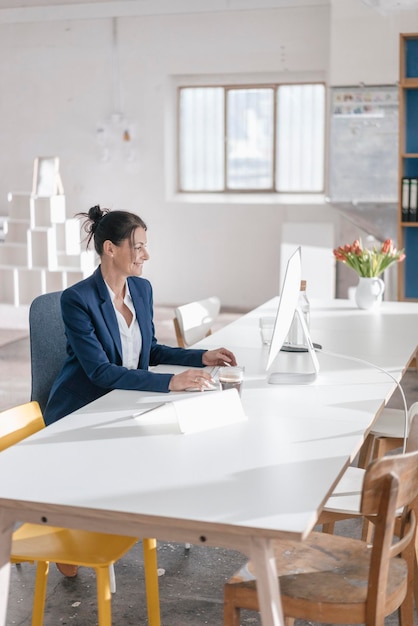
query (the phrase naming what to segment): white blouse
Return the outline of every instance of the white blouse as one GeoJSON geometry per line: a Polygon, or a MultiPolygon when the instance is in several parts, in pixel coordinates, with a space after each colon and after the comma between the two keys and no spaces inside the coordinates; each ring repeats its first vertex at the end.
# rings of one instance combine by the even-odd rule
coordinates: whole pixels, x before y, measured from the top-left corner
{"type": "Polygon", "coordinates": [[[134,306],[132,300],[129,289],[127,281],[125,292],[124,303],[132,313],[133,317],[129,327],[124,317],[116,308],[114,303],[115,295],[107,283],[106,283],[116,314],[121,339],[122,349],[122,365],[129,369],[137,369],[142,346],[142,337],[134,306]]]}

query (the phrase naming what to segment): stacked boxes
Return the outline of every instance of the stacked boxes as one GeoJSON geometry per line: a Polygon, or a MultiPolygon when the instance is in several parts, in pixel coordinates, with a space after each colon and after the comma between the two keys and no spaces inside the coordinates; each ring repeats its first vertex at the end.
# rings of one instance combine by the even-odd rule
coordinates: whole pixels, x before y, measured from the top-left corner
{"type": "Polygon", "coordinates": [[[35,297],[43,293],[63,289],[91,274],[96,264],[94,251],[81,251],[79,225],[76,219],[66,219],[65,195],[57,195],[46,197],[37,197],[32,194],[14,193],[9,195],[9,215],[4,232],[4,242],[0,243],[0,302],[17,306],[30,304],[35,297]]]}

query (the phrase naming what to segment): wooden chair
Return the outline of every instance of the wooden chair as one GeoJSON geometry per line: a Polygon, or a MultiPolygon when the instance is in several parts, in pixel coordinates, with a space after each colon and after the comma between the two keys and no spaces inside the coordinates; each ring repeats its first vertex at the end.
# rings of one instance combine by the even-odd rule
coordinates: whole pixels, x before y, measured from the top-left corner
{"type": "MultiPolygon", "coordinates": [[[[370,626],[383,626],[385,617],[400,608],[401,626],[413,626],[413,599],[411,580],[413,576],[418,492],[418,451],[379,458],[370,464],[365,473],[360,509],[362,514],[372,520],[374,525],[373,545],[356,539],[314,532],[304,541],[278,540],[273,543],[284,615],[291,624],[294,618],[316,622],[338,624],[366,624],[370,626]],[[399,510],[403,510],[401,539],[395,539],[395,521],[399,510]]],[[[224,590],[224,626],[240,626],[240,609],[258,610],[257,590],[251,562],[249,562],[226,583],[224,590]]]]}
{"type": "MultiPolygon", "coordinates": [[[[402,447],[404,442],[405,428],[404,410],[389,408],[384,408],[373,426],[362,447],[359,458],[359,467],[365,468],[374,459],[383,456],[392,450],[402,447]]],[[[418,403],[413,403],[408,411],[408,422],[410,423],[413,415],[418,412],[418,403]]]]}
{"type": "MultiPolygon", "coordinates": [[[[42,626],[46,596],[49,563],[54,562],[95,568],[97,585],[98,619],[99,626],[112,626],[111,609],[111,580],[110,567],[135,545],[137,538],[26,523],[13,532],[11,558],[12,563],[36,562],[37,566],[31,626],[42,626]]],[[[33,401],[0,413],[0,452],[45,427],[39,402],[33,401]]],[[[154,539],[144,539],[143,543],[147,596],[148,616],[150,626],[160,626],[157,562],[156,555],[156,543],[154,539]]]]}
{"type": "MultiPolygon", "coordinates": [[[[358,517],[360,513],[360,500],[365,470],[361,467],[349,466],[326,503],[318,521],[323,527],[323,532],[334,533],[335,523],[341,520],[358,517]]],[[[372,459],[378,458],[390,451],[404,446],[404,434],[405,428],[404,411],[395,409],[384,409],[379,419],[381,423],[375,432],[372,455],[372,459]],[[399,437],[390,436],[395,434],[401,435],[399,437]],[[382,433],[379,437],[378,432],[382,433]]],[[[415,438],[415,424],[418,413],[418,403],[413,403],[409,409],[408,414],[408,423],[409,435],[406,442],[406,451],[413,451],[418,449],[418,434],[415,438]]],[[[362,537],[363,541],[370,541],[371,537],[372,527],[366,519],[363,524],[362,537]]]]}
{"type": "Polygon", "coordinates": [[[220,298],[213,296],[206,299],[189,303],[175,308],[175,316],[173,320],[177,342],[179,347],[187,347],[199,341],[205,337],[211,334],[211,327],[220,311],[220,298]]]}
{"type": "MultiPolygon", "coordinates": [[[[349,467],[346,471],[327,501],[318,521],[325,533],[334,533],[336,522],[360,517],[360,501],[365,472],[364,468],[349,467]]],[[[374,453],[375,459],[383,456],[391,450],[399,448],[404,445],[404,439],[392,438],[388,436],[400,427],[399,423],[402,419],[402,426],[404,430],[404,412],[396,409],[386,409],[382,414],[381,427],[385,434],[380,437],[376,437],[374,444],[374,453]],[[387,420],[384,415],[385,411],[390,411],[387,420]],[[394,413],[398,413],[396,422],[394,413]]],[[[413,403],[408,412],[409,431],[406,443],[406,452],[418,451],[418,403],[413,403]]],[[[362,541],[371,542],[373,526],[369,520],[365,517],[362,527],[362,541]]],[[[413,585],[416,605],[418,608],[418,571],[415,567],[413,585]]],[[[415,558],[418,562],[418,546],[417,544],[415,558]]],[[[399,533],[399,518],[396,525],[399,533]]]]}

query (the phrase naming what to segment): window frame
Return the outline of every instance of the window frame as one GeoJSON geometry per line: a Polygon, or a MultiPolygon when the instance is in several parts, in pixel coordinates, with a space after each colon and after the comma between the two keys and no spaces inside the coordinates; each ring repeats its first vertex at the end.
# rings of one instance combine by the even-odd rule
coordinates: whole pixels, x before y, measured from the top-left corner
{"type": "Polygon", "coordinates": [[[197,195],[207,194],[211,196],[222,195],[256,195],[254,194],[281,196],[318,196],[325,195],[327,175],[326,171],[327,155],[327,139],[328,133],[327,126],[328,94],[326,82],[320,79],[306,80],[298,81],[287,81],[240,82],[236,83],[232,82],[219,83],[219,82],[184,84],[177,84],[176,89],[177,94],[176,101],[177,120],[176,143],[176,194],[197,195]],[[278,89],[283,86],[302,86],[304,85],[321,85],[324,89],[324,108],[323,112],[324,134],[324,145],[322,169],[323,173],[321,190],[309,191],[296,190],[292,191],[280,191],[276,189],[277,177],[277,138],[278,120],[277,113],[278,89]],[[273,122],[272,163],[272,186],[268,188],[240,189],[227,187],[227,171],[228,165],[227,161],[228,143],[228,106],[227,97],[228,91],[243,89],[273,89],[273,122]],[[223,140],[224,146],[223,189],[215,190],[200,189],[186,190],[181,187],[181,149],[180,145],[181,121],[180,105],[181,101],[181,90],[186,89],[197,89],[200,88],[221,88],[224,92],[224,135],[223,140]]]}

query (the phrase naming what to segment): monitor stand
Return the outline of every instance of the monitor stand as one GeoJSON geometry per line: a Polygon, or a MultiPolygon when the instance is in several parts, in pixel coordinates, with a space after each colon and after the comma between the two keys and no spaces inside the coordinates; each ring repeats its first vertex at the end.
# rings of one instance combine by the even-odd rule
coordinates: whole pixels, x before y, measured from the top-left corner
{"type": "Polygon", "coordinates": [[[312,342],[308,328],[303,314],[299,307],[296,307],[295,312],[299,318],[305,339],[307,348],[302,351],[308,352],[313,366],[313,371],[309,372],[273,371],[268,377],[268,384],[292,384],[301,385],[311,383],[315,381],[319,372],[319,363],[315,351],[315,346],[312,342]]]}
{"type": "MultiPolygon", "coordinates": [[[[304,346],[295,345],[289,344],[283,344],[281,351],[286,352],[309,352],[308,347],[304,346]]],[[[322,345],[317,343],[313,342],[313,347],[318,350],[322,350],[322,345]]]]}
{"type": "Polygon", "coordinates": [[[268,384],[291,384],[302,385],[311,383],[315,381],[317,377],[317,373],[315,372],[308,373],[296,372],[272,372],[268,378],[268,384]]]}

